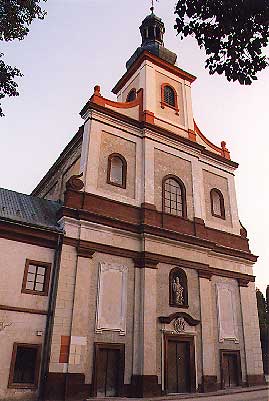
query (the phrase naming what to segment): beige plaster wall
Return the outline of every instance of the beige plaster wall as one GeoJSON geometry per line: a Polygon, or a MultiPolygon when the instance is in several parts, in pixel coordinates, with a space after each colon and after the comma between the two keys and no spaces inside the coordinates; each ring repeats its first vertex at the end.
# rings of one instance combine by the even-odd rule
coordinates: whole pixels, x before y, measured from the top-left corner
{"type": "MultiPolygon", "coordinates": [[[[185,126],[184,110],[183,93],[183,83],[177,81],[165,74],[165,72],[162,73],[158,71],[155,71],[156,77],[156,106],[155,115],[157,119],[156,122],[157,125],[160,125],[158,118],[176,125],[185,126]],[[161,85],[165,83],[171,85],[175,90],[177,94],[178,105],[179,111],[178,113],[173,109],[165,106],[163,109],[161,106],[161,85]]],[[[167,125],[166,127],[168,130],[169,128],[167,125]]]]}
{"type": "Polygon", "coordinates": [[[226,178],[203,169],[204,190],[205,198],[206,218],[206,222],[215,223],[220,228],[224,230],[232,226],[231,214],[230,199],[228,187],[228,181],[226,178]],[[222,194],[224,199],[225,215],[225,220],[214,216],[212,216],[211,209],[211,205],[210,192],[212,188],[216,188],[220,190],[222,194]]]}
{"type": "Polygon", "coordinates": [[[261,349],[258,315],[256,299],[255,283],[249,283],[248,287],[240,287],[240,293],[242,312],[243,327],[245,340],[246,364],[246,370],[248,375],[263,375],[263,367],[261,349]]]}
{"type": "Polygon", "coordinates": [[[113,193],[117,194],[134,199],[135,197],[136,166],[136,143],[104,131],[102,131],[101,137],[100,154],[99,158],[98,175],[98,189],[102,189],[106,192],[106,196],[109,196],[109,193],[113,193]],[[107,183],[108,156],[113,153],[118,153],[124,156],[126,160],[127,164],[127,172],[126,189],[111,185],[107,183]]]}
{"type": "Polygon", "coordinates": [[[217,276],[213,276],[211,281],[212,285],[212,297],[213,321],[214,335],[216,346],[216,355],[214,359],[215,364],[216,368],[218,384],[221,382],[220,355],[220,350],[239,350],[240,352],[241,359],[242,379],[245,384],[246,380],[246,365],[244,344],[244,340],[242,320],[240,296],[237,280],[229,278],[221,277],[217,276]],[[217,283],[224,283],[229,284],[233,291],[235,298],[235,302],[234,306],[236,314],[236,325],[238,332],[239,343],[237,344],[232,340],[225,340],[221,344],[219,341],[218,314],[217,305],[217,294],[216,287],[217,283]]]}
{"type": "MultiPolygon", "coordinates": [[[[53,263],[54,251],[52,250],[33,245],[21,243],[0,238],[0,252],[1,256],[0,265],[1,272],[0,291],[0,305],[22,308],[43,310],[47,310],[48,297],[21,293],[26,258],[44,262],[53,263]]],[[[35,332],[40,331],[44,333],[46,321],[46,316],[12,311],[0,310],[0,321],[10,325],[0,332],[0,400],[20,399],[31,400],[36,396],[36,392],[23,389],[7,389],[13,346],[14,343],[42,344],[43,340],[43,336],[37,336],[35,332]]]]}
{"type": "Polygon", "coordinates": [[[54,250],[44,248],[34,245],[27,244],[0,238],[0,253],[1,257],[0,264],[1,271],[0,292],[0,304],[11,306],[44,310],[47,308],[48,298],[47,296],[43,296],[27,294],[22,294],[21,292],[26,260],[27,259],[51,263],[53,264],[54,250]]]}
{"type": "Polygon", "coordinates": [[[134,303],[133,299],[134,287],[134,269],[132,260],[125,258],[102,254],[95,253],[92,259],[79,257],[77,261],[76,249],[70,246],[64,244],[59,281],[58,294],[56,306],[55,320],[53,332],[52,349],[50,368],[50,372],[57,372],[84,373],[86,377],[86,383],[92,383],[92,377],[94,342],[117,343],[121,343],[125,344],[125,383],[129,383],[132,372],[132,344],[133,322],[133,313],[134,303]],[[104,262],[120,264],[128,267],[127,310],[126,331],[126,335],[121,335],[117,332],[111,331],[104,331],[101,333],[95,333],[97,291],[99,263],[104,262]],[[59,363],[61,336],[72,336],[72,342],[75,337],[81,337],[83,343],[80,347],[79,354],[79,359],[75,361],[72,357],[69,360],[69,364],[59,363]]]}
{"type": "Polygon", "coordinates": [[[162,181],[165,176],[169,174],[175,175],[180,178],[183,182],[185,186],[186,190],[187,212],[187,216],[189,219],[193,219],[194,213],[193,205],[192,178],[191,162],[157,149],[155,149],[154,154],[154,163],[155,175],[154,179],[155,185],[155,205],[158,210],[162,211],[162,181]]]}
{"type": "Polygon", "coordinates": [[[65,188],[65,184],[67,180],[71,175],[79,173],[79,167],[81,152],[82,141],[80,141],[78,145],[73,149],[72,149],[68,155],[60,165],[52,176],[45,183],[38,192],[37,196],[42,197],[49,200],[56,200],[63,199],[63,195],[65,188]]]}
{"type": "Polygon", "coordinates": [[[71,334],[72,311],[73,307],[74,292],[76,279],[77,257],[76,248],[68,245],[63,245],[61,259],[59,276],[56,305],[53,329],[51,350],[51,354],[49,372],[62,372],[66,371],[66,367],[63,363],[59,363],[61,336],[70,336],[71,334]]]}
{"type": "Polygon", "coordinates": [[[0,310],[0,321],[12,324],[0,332],[0,400],[23,400],[28,401],[36,399],[37,391],[26,389],[15,389],[7,388],[9,376],[11,359],[12,358],[13,344],[15,343],[42,344],[43,340],[43,336],[36,336],[36,330],[45,332],[45,316],[36,315],[0,310]]]}
{"type": "Polygon", "coordinates": [[[104,254],[95,253],[91,261],[91,272],[90,281],[84,285],[83,290],[88,302],[81,306],[83,312],[84,307],[87,311],[88,320],[87,325],[87,331],[85,334],[87,337],[87,347],[85,351],[85,355],[82,368],[86,376],[86,382],[91,384],[92,380],[93,358],[94,342],[115,343],[121,343],[125,344],[125,383],[130,383],[132,371],[132,351],[133,319],[134,301],[133,297],[134,291],[134,271],[133,262],[131,259],[104,254]],[[101,262],[120,264],[128,267],[127,301],[126,328],[126,335],[121,335],[117,332],[111,331],[104,331],[101,333],[95,333],[96,311],[97,288],[99,264],[101,262]]]}

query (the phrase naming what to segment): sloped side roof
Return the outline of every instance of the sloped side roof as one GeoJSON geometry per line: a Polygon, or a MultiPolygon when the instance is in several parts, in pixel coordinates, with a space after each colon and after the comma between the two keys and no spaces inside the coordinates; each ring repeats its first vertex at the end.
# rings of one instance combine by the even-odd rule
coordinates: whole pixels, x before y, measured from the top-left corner
{"type": "Polygon", "coordinates": [[[61,206],[59,202],[47,200],[33,196],[20,193],[6,189],[0,188],[0,218],[27,224],[55,230],[60,230],[57,221],[56,215],[61,206]]]}

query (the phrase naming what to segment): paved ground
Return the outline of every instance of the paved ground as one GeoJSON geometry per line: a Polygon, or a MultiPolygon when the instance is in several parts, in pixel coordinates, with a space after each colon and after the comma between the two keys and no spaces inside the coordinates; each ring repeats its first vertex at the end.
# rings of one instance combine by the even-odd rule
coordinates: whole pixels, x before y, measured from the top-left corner
{"type": "Polygon", "coordinates": [[[225,391],[221,394],[221,392],[208,394],[198,394],[194,396],[192,395],[185,396],[183,395],[171,396],[142,399],[120,398],[94,398],[90,398],[86,401],[141,401],[205,401],[269,401],[269,389],[263,386],[259,388],[243,389],[242,390],[238,389],[229,392],[225,391]]]}
{"type": "Polygon", "coordinates": [[[212,395],[204,397],[186,398],[178,398],[178,400],[182,401],[186,400],[187,401],[269,401],[269,394],[268,390],[261,390],[257,391],[245,392],[222,395],[212,395]]]}

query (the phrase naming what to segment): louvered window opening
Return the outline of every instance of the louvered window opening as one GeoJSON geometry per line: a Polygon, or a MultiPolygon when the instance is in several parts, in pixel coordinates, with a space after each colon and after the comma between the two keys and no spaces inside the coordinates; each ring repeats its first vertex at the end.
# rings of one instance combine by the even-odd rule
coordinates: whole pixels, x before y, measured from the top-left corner
{"type": "Polygon", "coordinates": [[[175,95],[173,89],[169,86],[165,86],[164,89],[164,102],[169,105],[175,107],[175,95]]]}

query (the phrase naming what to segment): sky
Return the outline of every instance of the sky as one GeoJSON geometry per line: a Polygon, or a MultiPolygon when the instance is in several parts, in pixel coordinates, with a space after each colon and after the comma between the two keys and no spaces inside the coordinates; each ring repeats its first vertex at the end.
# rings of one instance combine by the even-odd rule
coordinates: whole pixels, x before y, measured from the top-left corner
{"type": "MultiPolygon", "coordinates": [[[[30,193],[45,174],[82,123],[79,112],[92,94],[94,85],[99,84],[103,96],[116,100],[111,90],[125,71],[125,64],[134,51],[141,43],[139,27],[145,16],[149,13],[151,0],[48,0],[43,4],[48,14],[43,21],[37,20],[32,23],[29,34],[24,40],[4,43],[1,49],[4,53],[6,63],[19,68],[24,76],[18,80],[20,97],[6,99],[3,103],[5,117],[0,119],[1,150],[0,165],[0,186],[20,192],[30,193]]],[[[165,38],[165,46],[177,53],[179,67],[197,76],[197,80],[192,84],[192,97],[195,120],[203,133],[218,146],[225,139],[233,161],[240,163],[236,175],[236,183],[240,220],[247,229],[252,253],[260,256],[254,270],[257,287],[264,292],[269,281],[269,244],[267,233],[269,219],[267,210],[269,194],[268,178],[269,174],[269,132],[267,120],[269,112],[269,68],[258,75],[258,80],[250,86],[241,86],[236,83],[228,83],[224,76],[210,76],[205,67],[205,54],[191,37],[180,41],[173,27],[175,18],[174,14],[175,0],[161,0],[156,4],[155,13],[163,19],[166,29],[165,38]]]]}

